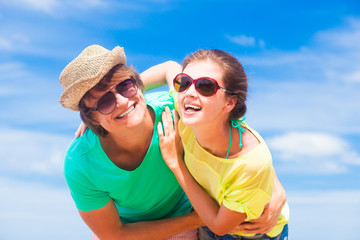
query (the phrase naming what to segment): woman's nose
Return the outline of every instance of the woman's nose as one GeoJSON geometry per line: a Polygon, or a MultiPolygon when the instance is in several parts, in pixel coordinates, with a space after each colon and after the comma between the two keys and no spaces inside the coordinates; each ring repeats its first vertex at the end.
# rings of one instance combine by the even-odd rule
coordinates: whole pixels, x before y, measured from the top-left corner
{"type": "Polygon", "coordinates": [[[192,96],[195,96],[193,95],[197,94],[196,87],[195,89],[195,84],[194,83],[190,85],[186,91],[186,94],[188,94],[192,96]]]}

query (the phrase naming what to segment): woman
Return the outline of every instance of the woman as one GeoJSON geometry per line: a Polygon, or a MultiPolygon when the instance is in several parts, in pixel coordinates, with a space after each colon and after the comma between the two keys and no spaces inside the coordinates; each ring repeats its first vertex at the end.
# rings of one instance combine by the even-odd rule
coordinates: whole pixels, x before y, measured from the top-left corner
{"type": "Polygon", "coordinates": [[[264,141],[259,134],[244,123],[246,109],[247,79],[242,66],[234,57],[225,52],[217,50],[199,50],[184,60],[183,71],[174,78],[173,85],[178,95],[177,101],[180,118],[179,125],[174,109],[175,123],[173,125],[169,107],[163,115],[163,129],[159,121],[158,128],[161,151],[164,159],[187,195],[194,208],[208,228],[201,228],[200,235],[202,239],[287,239],[288,206],[285,205],[276,225],[265,234],[257,232],[256,236],[240,231],[231,234],[227,234],[240,224],[259,217],[272,197],[274,178],[271,155],[264,141]],[[184,162],[183,157],[182,145],[185,153],[184,162]],[[178,137],[177,130],[181,138],[181,143],[178,137]]]}

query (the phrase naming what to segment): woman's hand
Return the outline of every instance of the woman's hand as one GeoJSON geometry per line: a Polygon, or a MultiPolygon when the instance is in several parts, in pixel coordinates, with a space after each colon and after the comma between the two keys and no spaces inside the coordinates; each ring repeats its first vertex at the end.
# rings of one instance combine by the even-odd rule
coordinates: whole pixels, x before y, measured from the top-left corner
{"type": "Polygon", "coordinates": [[[162,119],[163,125],[160,121],[157,125],[159,137],[159,143],[162,155],[166,163],[170,169],[174,169],[178,168],[178,162],[182,160],[183,152],[183,148],[180,137],[178,133],[178,116],[175,110],[171,111],[174,118],[174,123],[171,116],[170,108],[166,107],[165,106],[165,110],[162,114],[162,119]]]}
{"type": "Polygon", "coordinates": [[[75,134],[75,138],[77,138],[84,135],[85,132],[87,127],[85,124],[86,123],[81,122],[81,123],[78,128],[75,134]]]}

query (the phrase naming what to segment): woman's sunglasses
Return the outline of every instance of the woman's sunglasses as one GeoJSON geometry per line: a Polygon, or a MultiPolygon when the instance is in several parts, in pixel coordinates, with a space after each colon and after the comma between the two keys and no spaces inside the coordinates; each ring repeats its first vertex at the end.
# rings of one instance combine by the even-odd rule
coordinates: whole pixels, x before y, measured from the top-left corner
{"type": "Polygon", "coordinates": [[[215,94],[220,89],[224,90],[230,94],[232,94],[232,93],[220,86],[216,80],[208,77],[204,77],[196,79],[194,79],[188,75],[184,73],[180,73],[174,78],[173,83],[174,87],[177,92],[182,92],[186,90],[194,83],[195,88],[200,94],[204,96],[209,97],[215,94]]]}
{"type": "Polygon", "coordinates": [[[123,81],[116,85],[107,92],[104,95],[100,97],[97,103],[97,107],[89,110],[94,111],[99,111],[102,115],[107,115],[111,113],[115,110],[117,104],[115,94],[113,93],[113,89],[115,89],[117,93],[126,98],[130,98],[136,95],[138,88],[135,79],[131,78],[130,78],[123,81]]]}

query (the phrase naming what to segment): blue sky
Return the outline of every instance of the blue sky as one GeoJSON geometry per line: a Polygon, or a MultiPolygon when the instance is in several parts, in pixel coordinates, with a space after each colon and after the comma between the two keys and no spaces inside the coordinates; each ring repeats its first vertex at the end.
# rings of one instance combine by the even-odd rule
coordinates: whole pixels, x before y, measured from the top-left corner
{"type": "Polygon", "coordinates": [[[357,239],[356,229],[360,212],[360,103],[360,1],[286,1],[282,0],[268,1],[225,0],[221,1],[159,0],[124,0],[120,1],[108,0],[0,0],[0,162],[0,238],[5,240],[20,239],[90,239],[91,233],[78,215],[62,176],[62,165],[64,153],[80,121],[77,113],[63,108],[58,102],[62,89],[58,81],[58,77],[63,68],[88,45],[98,44],[110,49],[118,45],[125,47],[128,62],[140,72],[153,65],[168,60],[180,61],[188,54],[200,48],[217,48],[230,52],[243,63],[249,79],[248,112],[248,123],[262,134],[271,149],[277,174],[286,189],[291,212],[290,223],[290,239],[357,239]]]}

